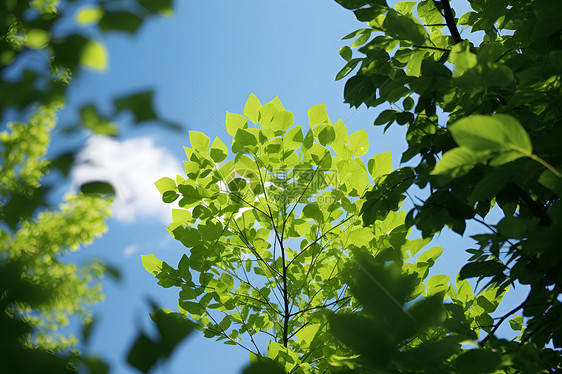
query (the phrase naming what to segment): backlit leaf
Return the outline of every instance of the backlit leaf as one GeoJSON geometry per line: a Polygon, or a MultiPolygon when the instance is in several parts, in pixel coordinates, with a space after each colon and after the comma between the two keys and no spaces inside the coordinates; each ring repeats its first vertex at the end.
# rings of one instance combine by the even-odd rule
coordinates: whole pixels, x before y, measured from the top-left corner
{"type": "Polygon", "coordinates": [[[259,111],[262,105],[261,104],[258,98],[252,93],[248,98],[244,107],[244,115],[248,118],[255,124],[258,123],[259,119],[259,111]]]}
{"type": "Polygon", "coordinates": [[[81,65],[88,69],[97,70],[105,70],[107,67],[107,52],[105,47],[100,43],[96,42],[90,39],[84,46],[82,50],[80,61],[81,65]]]}

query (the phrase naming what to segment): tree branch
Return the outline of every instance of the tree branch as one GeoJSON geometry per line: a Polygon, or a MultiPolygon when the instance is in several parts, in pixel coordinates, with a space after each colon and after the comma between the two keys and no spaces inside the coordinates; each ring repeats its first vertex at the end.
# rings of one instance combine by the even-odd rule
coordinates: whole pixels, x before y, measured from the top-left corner
{"type": "Polygon", "coordinates": [[[520,304],[516,307],[500,318],[496,324],[493,327],[486,337],[481,341],[480,345],[483,346],[487,341],[497,330],[504,321],[510,316],[525,306],[525,305],[529,300],[531,295],[531,291],[529,293],[525,300],[520,304]]]}
{"type": "Polygon", "coordinates": [[[461,37],[456,25],[456,23],[448,0],[440,0],[441,4],[443,8],[443,15],[445,19],[448,28],[453,38],[455,45],[463,40],[461,37]]]}
{"type": "Polygon", "coordinates": [[[414,45],[411,47],[415,48],[424,49],[436,50],[446,52],[450,52],[451,50],[449,49],[436,47],[428,46],[424,46],[414,45]]]}
{"type": "Polygon", "coordinates": [[[334,301],[330,303],[312,307],[307,308],[303,309],[291,314],[290,316],[292,317],[305,312],[318,309],[326,308],[345,300],[349,299],[351,297],[349,296],[339,299],[334,301]]]}

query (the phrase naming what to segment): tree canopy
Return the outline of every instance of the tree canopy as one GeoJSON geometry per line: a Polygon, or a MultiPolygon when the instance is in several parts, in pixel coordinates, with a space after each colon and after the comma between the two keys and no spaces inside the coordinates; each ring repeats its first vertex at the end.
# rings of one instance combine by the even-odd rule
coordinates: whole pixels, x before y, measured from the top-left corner
{"type": "Polygon", "coordinates": [[[374,121],[375,126],[406,125],[408,146],[400,161],[418,164],[393,171],[391,183],[379,183],[367,194],[362,213],[365,224],[371,224],[387,214],[393,203],[414,184],[429,191],[429,195],[409,212],[407,222],[417,227],[425,237],[431,237],[447,226],[460,234],[464,233],[467,222],[478,222],[484,231],[475,237],[477,248],[466,250],[472,255],[460,274],[461,278],[474,278],[505,290],[509,285],[530,285],[530,292],[523,302],[485,328],[488,334],[479,341],[480,346],[514,358],[511,370],[534,372],[558,370],[560,363],[560,278],[558,268],[561,260],[555,235],[560,229],[560,117],[560,88],[561,24],[556,20],[562,6],[559,1],[469,1],[473,11],[458,16],[447,1],[402,2],[391,7],[384,1],[359,1],[337,0],[345,8],[352,10],[365,27],[346,36],[359,51],[355,59],[351,47],[343,47],[340,53],[348,62],[337,78],[342,79],[359,66],[358,71],[347,80],[344,94],[346,102],[353,106],[386,106],[374,121]],[[513,316],[509,324],[523,331],[516,344],[493,336],[500,325],[513,316]],[[502,217],[494,222],[494,214],[502,217]]]}

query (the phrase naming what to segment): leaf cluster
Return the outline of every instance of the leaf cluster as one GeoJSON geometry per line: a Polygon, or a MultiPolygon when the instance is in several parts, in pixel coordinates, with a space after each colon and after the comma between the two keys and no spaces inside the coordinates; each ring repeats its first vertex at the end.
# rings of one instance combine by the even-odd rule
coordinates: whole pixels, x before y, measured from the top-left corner
{"type": "MultiPolygon", "coordinates": [[[[444,250],[438,246],[420,252],[430,241],[425,239],[409,240],[404,212],[388,210],[370,226],[364,227],[358,215],[365,203],[364,195],[372,178],[380,186],[391,183],[392,161],[390,153],[377,154],[365,165],[360,157],[368,151],[368,140],[364,130],[349,135],[342,121],[332,123],[323,104],[309,108],[309,130],[293,125],[293,115],[285,110],[277,98],[263,105],[251,94],[246,103],[243,115],[227,113],[226,128],[232,138],[230,157],[226,146],[218,137],[212,141],[201,132],[190,131],[191,147],[184,148],[188,159],[184,164],[187,177],[162,178],[155,183],[166,203],[178,202],[179,209],[172,209],[171,235],[188,249],[175,268],[151,254],[142,257],[144,268],[155,276],[161,287],[180,287],[178,307],[180,313],[192,320],[205,335],[248,350],[254,367],[276,365],[286,372],[299,373],[319,372],[371,365],[362,358],[355,362],[355,350],[367,349],[373,339],[381,342],[373,367],[387,368],[393,352],[417,349],[411,358],[444,344],[451,344],[447,357],[460,354],[460,341],[476,338],[481,328],[489,329],[489,321],[503,294],[495,289],[477,299],[467,281],[457,281],[457,289],[449,284],[449,276],[435,275],[429,279],[429,270],[444,250]],[[435,315],[441,316],[459,332],[453,338],[442,328],[435,328],[435,315]],[[454,301],[443,307],[445,293],[454,301]],[[260,336],[264,335],[268,342],[265,350],[260,336]],[[370,331],[373,320],[380,324],[370,331]]],[[[402,200],[397,198],[392,210],[398,210],[402,200]]],[[[435,365],[440,356],[426,364],[435,365]]]]}
{"type": "MultiPolygon", "coordinates": [[[[427,0],[397,3],[393,8],[384,1],[352,1],[340,0],[340,4],[354,12],[358,20],[368,25],[344,38],[354,39],[352,47],[342,47],[341,54],[347,62],[337,78],[348,76],[359,66],[359,70],[346,81],[344,99],[352,106],[366,105],[383,109],[373,123],[378,126],[406,125],[408,146],[400,161],[418,162],[416,167],[398,169],[367,194],[362,212],[365,223],[371,223],[394,208],[404,192],[413,184],[428,188],[430,194],[408,214],[407,224],[416,226],[428,238],[448,226],[459,234],[464,234],[467,222],[478,222],[486,232],[476,236],[477,248],[468,250],[472,256],[460,273],[461,278],[477,278],[505,290],[512,284],[530,285],[530,293],[522,304],[494,322],[490,334],[480,341],[485,348],[507,352],[513,361],[512,369],[533,372],[559,370],[561,341],[559,295],[561,290],[558,266],[562,260],[557,244],[557,235],[560,231],[560,126],[560,66],[562,25],[553,19],[562,10],[560,2],[547,0],[525,1],[471,1],[472,12],[457,16],[447,1],[427,0]],[[521,310],[523,315],[523,331],[516,345],[492,336],[504,321],[521,310]],[[476,45],[465,34],[477,32],[484,34],[482,41],[476,45]],[[531,351],[536,365],[525,364],[517,355],[527,356],[531,351]],[[501,218],[496,224],[488,222],[492,210],[500,214],[501,218]],[[352,48],[358,48],[359,56],[354,58],[352,48]]],[[[511,325],[522,327],[519,320],[511,325]]]]}

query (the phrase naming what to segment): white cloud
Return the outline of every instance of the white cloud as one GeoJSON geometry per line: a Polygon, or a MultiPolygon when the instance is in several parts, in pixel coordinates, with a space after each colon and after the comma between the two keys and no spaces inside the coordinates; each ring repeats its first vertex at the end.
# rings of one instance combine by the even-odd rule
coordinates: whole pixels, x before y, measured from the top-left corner
{"type": "Polygon", "coordinates": [[[72,173],[72,182],[75,189],[82,184],[93,181],[106,181],[112,184],[116,191],[116,196],[113,208],[113,216],[120,221],[129,223],[141,218],[157,219],[166,224],[171,222],[171,206],[162,202],[161,196],[154,184],[159,178],[167,176],[174,179],[177,174],[184,175],[179,161],[165,149],[155,146],[152,138],[146,137],[135,138],[119,141],[109,137],[100,135],[92,135],[78,156],[78,163],[72,173]]]}
{"type": "Polygon", "coordinates": [[[139,247],[135,244],[130,244],[124,248],[123,252],[125,256],[129,256],[133,254],[139,250],[139,247]]]}

